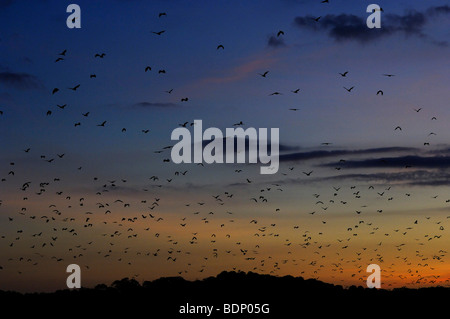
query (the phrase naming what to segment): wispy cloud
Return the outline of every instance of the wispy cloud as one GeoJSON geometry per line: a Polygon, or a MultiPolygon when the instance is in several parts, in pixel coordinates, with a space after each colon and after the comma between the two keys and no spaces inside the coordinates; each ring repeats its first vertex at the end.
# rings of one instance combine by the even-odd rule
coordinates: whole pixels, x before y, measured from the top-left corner
{"type": "Polygon", "coordinates": [[[334,162],[320,165],[326,167],[332,167],[339,166],[345,168],[396,168],[413,167],[418,168],[441,169],[450,168],[450,156],[423,156],[407,155],[409,156],[390,157],[378,158],[374,158],[358,160],[354,160],[342,162],[334,162]]]}
{"type": "MultiPolygon", "coordinates": [[[[414,152],[419,150],[415,148],[401,147],[385,147],[383,148],[377,148],[354,150],[343,150],[345,149],[337,150],[317,150],[305,152],[299,152],[284,154],[280,156],[280,162],[307,160],[323,158],[336,157],[342,156],[363,155],[367,154],[403,152],[414,152]]],[[[330,166],[337,165],[335,162],[331,164],[324,164],[330,166]]]]}
{"type": "Polygon", "coordinates": [[[267,46],[275,48],[282,47],[286,46],[284,39],[282,37],[278,37],[274,35],[271,35],[268,39],[268,41],[267,46]]]}
{"type": "Polygon", "coordinates": [[[179,105],[175,103],[165,102],[147,102],[143,101],[145,102],[139,102],[132,105],[131,104],[131,108],[135,108],[137,109],[142,108],[140,109],[159,108],[174,108],[179,107],[179,105]]]}
{"type": "MultiPolygon", "coordinates": [[[[242,143],[244,146],[244,151],[247,152],[249,151],[250,139],[247,137],[244,139],[233,136],[233,142],[234,152],[237,152],[237,145],[242,143]]],[[[279,142],[278,149],[280,153],[285,152],[294,151],[299,149],[299,147],[285,144],[279,142]]],[[[223,146],[223,153],[226,154],[226,147],[227,143],[231,142],[231,137],[224,137],[222,138],[216,138],[223,146]]],[[[267,143],[267,150],[270,154],[271,150],[271,146],[270,141],[266,141],[252,140],[256,145],[256,149],[259,153],[259,143],[267,143]]],[[[203,148],[213,140],[202,140],[202,146],[203,148]]]]}
{"type": "Polygon", "coordinates": [[[44,87],[40,80],[36,76],[26,73],[17,73],[8,71],[0,72],[0,83],[8,87],[22,90],[35,89],[43,88],[44,87]]]}
{"type": "Polygon", "coordinates": [[[360,181],[370,183],[381,183],[402,185],[411,186],[439,186],[450,185],[450,173],[444,173],[441,171],[417,170],[408,170],[410,171],[396,172],[382,172],[362,174],[344,174],[318,179],[321,181],[329,181],[333,180],[337,181],[341,180],[360,181]]]}
{"type": "MultiPolygon", "coordinates": [[[[318,32],[327,32],[329,37],[339,42],[350,41],[356,41],[364,44],[370,41],[395,34],[402,34],[408,36],[414,36],[425,39],[431,40],[429,36],[424,31],[425,26],[430,20],[438,15],[446,15],[450,14],[450,6],[440,6],[438,7],[432,7],[423,12],[414,11],[414,10],[408,12],[403,15],[382,13],[382,27],[379,29],[369,29],[366,24],[366,17],[362,17],[351,14],[343,14],[337,15],[331,14],[324,16],[318,21],[314,21],[314,17],[309,15],[296,17],[293,24],[301,28],[318,32]]],[[[431,42],[442,45],[447,43],[432,40],[431,42]]]]}
{"type": "Polygon", "coordinates": [[[250,75],[254,75],[258,72],[265,70],[275,62],[276,58],[271,53],[267,53],[248,59],[245,61],[220,75],[205,78],[201,80],[201,85],[210,84],[222,84],[226,83],[235,82],[244,79],[250,75]]]}
{"type": "Polygon", "coordinates": [[[15,0],[1,0],[0,3],[0,9],[5,8],[11,5],[15,0]]]}

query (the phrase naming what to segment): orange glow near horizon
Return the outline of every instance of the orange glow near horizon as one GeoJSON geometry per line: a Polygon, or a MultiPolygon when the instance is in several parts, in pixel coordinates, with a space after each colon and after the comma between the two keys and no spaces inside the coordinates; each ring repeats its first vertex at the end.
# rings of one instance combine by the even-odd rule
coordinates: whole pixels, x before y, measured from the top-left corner
{"type": "Polygon", "coordinates": [[[3,239],[2,259],[10,258],[4,266],[3,272],[8,274],[2,284],[2,289],[16,289],[24,291],[49,291],[65,288],[65,267],[72,262],[82,267],[83,285],[87,287],[127,277],[142,281],[171,276],[181,276],[190,281],[216,275],[222,271],[240,270],[280,276],[289,275],[316,279],[343,286],[360,285],[365,287],[367,278],[366,267],[371,263],[379,264],[382,270],[382,288],[388,289],[405,286],[414,288],[449,284],[449,274],[442,243],[443,227],[449,225],[443,213],[427,218],[417,218],[420,227],[414,227],[416,218],[399,214],[384,215],[370,214],[365,216],[337,212],[332,216],[319,213],[311,215],[307,210],[284,207],[280,213],[269,207],[261,207],[260,216],[245,214],[245,206],[224,205],[206,209],[200,204],[183,205],[180,200],[172,201],[162,197],[157,201],[162,205],[149,210],[151,200],[138,204],[136,199],[116,201],[106,195],[99,200],[93,198],[85,200],[83,206],[75,206],[77,199],[55,201],[47,213],[34,214],[30,212],[42,211],[42,204],[34,208],[30,205],[24,214],[15,217],[16,222],[36,217],[23,229],[10,229],[11,234],[18,231],[29,235],[17,241],[12,240],[14,251],[8,246],[9,242],[3,239]],[[129,207],[123,207],[128,201],[134,203],[129,207]],[[67,201],[74,207],[68,209],[67,201]],[[35,272],[39,268],[39,277],[35,272]]]}

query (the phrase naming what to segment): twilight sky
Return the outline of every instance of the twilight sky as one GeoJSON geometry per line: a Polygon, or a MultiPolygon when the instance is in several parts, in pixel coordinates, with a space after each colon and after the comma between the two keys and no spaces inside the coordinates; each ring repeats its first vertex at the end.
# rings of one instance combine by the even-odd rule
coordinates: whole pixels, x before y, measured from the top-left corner
{"type": "Polygon", "coordinates": [[[218,1],[163,1],[123,0],[74,2],[81,6],[81,30],[66,27],[68,1],[45,0],[25,1],[0,1],[0,290],[47,291],[65,288],[66,266],[74,262],[82,267],[82,286],[91,286],[127,277],[148,281],[165,275],[197,279],[231,269],[314,278],[341,285],[365,285],[367,264],[378,263],[382,269],[382,286],[386,288],[401,286],[449,285],[450,171],[449,89],[450,7],[447,1],[389,1],[331,0],[326,4],[318,0],[218,1]],[[203,127],[230,128],[242,121],[242,128],[280,128],[280,170],[274,175],[259,175],[260,164],[175,164],[164,160],[170,159],[171,131],[188,121],[188,129],[194,120],[203,120],[203,127]],[[381,6],[381,29],[368,29],[366,7],[373,2],[381,6]]]}

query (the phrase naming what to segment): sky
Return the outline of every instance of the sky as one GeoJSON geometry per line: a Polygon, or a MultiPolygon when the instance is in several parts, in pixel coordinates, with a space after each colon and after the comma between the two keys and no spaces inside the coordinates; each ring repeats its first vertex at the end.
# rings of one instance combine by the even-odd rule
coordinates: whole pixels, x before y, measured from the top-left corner
{"type": "Polygon", "coordinates": [[[89,287],[127,277],[140,281],[178,275],[191,280],[213,276],[226,269],[311,278],[346,286],[365,285],[367,265],[377,263],[382,268],[382,288],[449,285],[450,171],[449,88],[450,7],[447,1],[376,1],[381,8],[381,29],[368,29],[366,7],[375,1],[331,0],[327,4],[317,0],[217,1],[151,1],[135,0],[79,1],[81,28],[68,28],[66,8],[72,1],[40,0],[7,0],[0,3],[0,289],[32,292],[65,289],[68,264],[80,264],[83,286],[89,287]],[[280,167],[276,174],[261,175],[258,164],[176,164],[171,161],[172,131],[184,123],[192,131],[193,120],[202,120],[203,128],[278,128],[280,133],[280,167]]]}

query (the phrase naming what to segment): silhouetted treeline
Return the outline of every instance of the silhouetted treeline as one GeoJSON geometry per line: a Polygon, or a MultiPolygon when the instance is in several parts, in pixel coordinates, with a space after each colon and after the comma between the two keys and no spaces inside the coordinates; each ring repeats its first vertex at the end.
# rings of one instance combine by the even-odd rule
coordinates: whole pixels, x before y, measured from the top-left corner
{"type": "Polygon", "coordinates": [[[69,289],[57,291],[53,293],[32,293],[24,294],[0,291],[0,301],[4,308],[11,308],[18,316],[42,314],[47,317],[60,317],[68,315],[86,316],[87,318],[111,316],[115,318],[119,316],[153,318],[231,318],[237,319],[246,318],[299,318],[315,316],[322,318],[329,316],[359,317],[374,316],[392,318],[423,314],[429,317],[440,314],[446,315],[450,299],[450,288],[439,287],[414,289],[401,288],[392,290],[374,289],[353,286],[347,289],[341,286],[326,283],[316,280],[290,276],[278,277],[253,273],[235,272],[222,272],[217,276],[195,281],[188,281],[180,277],[161,278],[153,281],[146,281],[141,284],[137,280],[126,278],[114,281],[110,286],[101,283],[94,288],[69,289]],[[249,314],[245,311],[241,314],[223,314],[223,304],[268,304],[269,314],[249,314]],[[180,309],[187,304],[197,306],[214,306],[214,310],[209,317],[205,314],[179,314],[180,309]]]}

